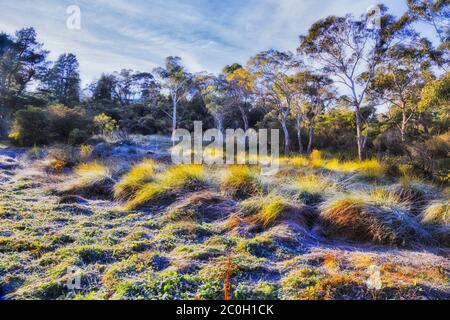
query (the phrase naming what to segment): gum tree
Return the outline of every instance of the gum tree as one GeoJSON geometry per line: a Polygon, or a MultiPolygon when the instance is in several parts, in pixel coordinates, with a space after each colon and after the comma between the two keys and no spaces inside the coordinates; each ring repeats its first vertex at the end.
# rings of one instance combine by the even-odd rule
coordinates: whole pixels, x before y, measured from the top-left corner
{"type": "Polygon", "coordinates": [[[418,107],[421,96],[421,91],[427,81],[432,80],[432,74],[430,68],[430,63],[422,51],[414,47],[407,47],[403,45],[398,45],[389,49],[385,57],[385,62],[379,67],[369,88],[369,95],[371,99],[379,102],[388,104],[390,107],[389,117],[392,119],[391,111],[401,115],[400,121],[394,120],[400,132],[401,140],[405,143],[408,125],[414,116],[419,112],[418,107]]]}
{"type": "Polygon", "coordinates": [[[163,83],[163,87],[168,90],[169,94],[172,104],[172,133],[174,134],[177,127],[177,111],[178,105],[182,99],[186,98],[190,92],[192,87],[192,75],[186,71],[184,67],[181,62],[181,58],[171,56],[166,58],[166,63],[164,68],[160,67],[160,68],[155,69],[155,73],[159,76],[163,83]]]}
{"type": "Polygon", "coordinates": [[[300,36],[300,45],[298,52],[310,59],[312,64],[325,74],[329,74],[337,85],[345,89],[348,102],[353,106],[355,112],[356,128],[356,136],[359,160],[364,160],[369,131],[368,119],[364,117],[362,110],[369,86],[373,80],[377,67],[382,61],[382,57],[391,44],[396,35],[402,32],[408,19],[396,20],[391,16],[386,14],[387,9],[380,6],[381,16],[376,17],[380,24],[378,28],[371,23],[373,17],[366,15],[359,18],[348,15],[342,17],[330,16],[313,24],[306,36],[300,36]]]}
{"type": "Polygon", "coordinates": [[[295,81],[292,81],[292,77],[301,65],[292,53],[273,50],[268,50],[258,54],[249,60],[248,67],[255,79],[255,90],[260,99],[263,99],[270,109],[275,118],[278,120],[282,128],[284,136],[284,144],[285,154],[289,155],[290,138],[287,123],[293,107],[295,95],[298,91],[295,81]]]}
{"type": "Polygon", "coordinates": [[[233,64],[233,65],[225,67],[224,71],[226,78],[229,83],[229,90],[232,95],[234,102],[237,106],[239,108],[244,126],[245,131],[249,130],[248,112],[251,96],[253,92],[254,88],[254,79],[248,70],[244,68],[238,64],[233,64]]]}

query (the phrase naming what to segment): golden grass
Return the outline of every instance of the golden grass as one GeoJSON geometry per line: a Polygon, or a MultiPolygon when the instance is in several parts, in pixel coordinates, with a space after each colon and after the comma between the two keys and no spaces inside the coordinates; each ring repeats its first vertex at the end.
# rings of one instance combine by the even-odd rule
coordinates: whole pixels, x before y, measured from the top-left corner
{"type": "Polygon", "coordinates": [[[265,197],[254,197],[241,202],[240,207],[240,213],[243,218],[252,223],[258,224],[265,228],[274,226],[278,222],[284,220],[294,221],[302,225],[306,225],[308,217],[312,214],[308,206],[298,206],[291,203],[284,197],[277,195],[269,195],[265,197]]]}
{"type": "Polygon", "coordinates": [[[321,222],[325,233],[340,238],[344,238],[355,241],[371,242],[378,244],[396,245],[407,246],[415,242],[428,241],[430,236],[417,222],[412,215],[395,206],[389,208],[387,204],[380,205],[369,196],[365,197],[361,194],[353,194],[351,195],[345,195],[331,200],[322,205],[321,222]]]}
{"type": "Polygon", "coordinates": [[[108,168],[104,165],[97,162],[92,162],[79,165],[74,169],[74,178],[70,181],[61,187],[61,192],[65,193],[70,192],[85,191],[89,193],[89,191],[95,192],[89,189],[98,188],[102,189],[104,184],[109,184],[112,180],[110,172],[108,168]]]}
{"type": "Polygon", "coordinates": [[[353,161],[339,162],[336,158],[325,163],[324,167],[329,170],[348,173],[357,173],[362,175],[368,178],[379,178],[383,176],[385,171],[382,165],[375,159],[362,161],[353,161]]]}
{"type": "Polygon", "coordinates": [[[167,171],[157,178],[155,182],[146,184],[139,190],[135,194],[130,201],[128,201],[125,207],[126,209],[131,210],[137,209],[163,195],[171,191],[176,191],[182,189],[192,189],[205,182],[206,178],[203,167],[199,165],[178,165],[172,167],[167,171]]]}
{"type": "Polygon", "coordinates": [[[231,166],[222,181],[221,186],[223,190],[227,195],[239,198],[246,198],[253,195],[260,193],[262,190],[262,186],[255,171],[247,166],[231,166]]]}
{"type": "Polygon", "coordinates": [[[263,225],[265,227],[272,225],[277,219],[281,214],[289,208],[289,205],[286,201],[286,200],[280,197],[277,197],[273,199],[268,203],[264,207],[259,213],[258,215],[258,219],[263,225]]]}
{"type": "Polygon", "coordinates": [[[444,201],[442,202],[434,202],[429,205],[425,210],[423,216],[422,223],[427,224],[439,224],[450,225],[450,201],[444,201]]]}
{"type": "Polygon", "coordinates": [[[146,184],[150,182],[154,179],[156,163],[155,160],[147,159],[134,166],[114,187],[114,195],[116,199],[122,200],[127,199],[139,190],[146,184]]]}

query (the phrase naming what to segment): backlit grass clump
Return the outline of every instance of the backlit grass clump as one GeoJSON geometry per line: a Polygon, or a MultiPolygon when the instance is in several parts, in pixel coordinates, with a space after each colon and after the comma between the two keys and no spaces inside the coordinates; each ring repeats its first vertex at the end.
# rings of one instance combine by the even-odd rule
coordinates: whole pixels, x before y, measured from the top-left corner
{"type": "Polygon", "coordinates": [[[150,182],[154,179],[155,173],[156,161],[149,159],[147,159],[134,166],[114,187],[114,195],[116,199],[122,200],[127,199],[139,190],[146,184],[150,182]]]}
{"type": "Polygon", "coordinates": [[[427,224],[439,224],[450,225],[450,202],[446,201],[440,202],[437,201],[430,204],[425,210],[423,216],[422,223],[427,224]]]}
{"type": "Polygon", "coordinates": [[[265,228],[270,227],[282,221],[291,221],[306,226],[308,220],[312,215],[312,210],[307,206],[294,204],[282,196],[274,195],[270,195],[265,197],[254,197],[242,202],[240,205],[240,213],[243,218],[250,222],[258,224],[265,228]]]}
{"type": "Polygon", "coordinates": [[[259,194],[262,190],[262,186],[255,171],[251,168],[247,166],[233,166],[228,169],[228,171],[223,179],[221,186],[225,194],[233,197],[240,198],[247,198],[253,195],[259,194]]]}
{"type": "Polygon", "coordinates": [[[112,193],[113,180],[109,169],[104,165],[97,162],[92,162],[79,165],[74,169],[74,177],[60,188],[60,192],[64,194],[79,194],[85,196],[106,196],[112,193]]]}
{"type": "Polygon", "coordinates": [[[320,217],[324,232],[328,236],[336,238],[341,238],[359,242],[366,242],[378,244],[405,246],[409,246],[415,243],[426,242],[430,239],[430,234],[423,228],[419,224],[415,216],[397,206],[381,205],[372,199],[361,194],[359,195],[345,195],[330,200],[322,205],[322,211],[320,217]]]}
{"type": "Polygon", "coordinates": [[[133,197],[127,202],[125,207],[130,210],[137,209],[162,196],[170,192],[174,192],[184,190],[194,190],[205,183],[206,179],[205,173],[203,167],[199,165],[178,165],[170,168],[156,179],[155,182],[147,184],[137,191],[133,197]]]}

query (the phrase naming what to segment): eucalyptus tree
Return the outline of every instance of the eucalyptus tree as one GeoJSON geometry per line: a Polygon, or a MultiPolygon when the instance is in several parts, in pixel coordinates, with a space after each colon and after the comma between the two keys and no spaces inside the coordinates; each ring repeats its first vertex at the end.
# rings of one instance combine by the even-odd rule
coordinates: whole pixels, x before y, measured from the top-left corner
{"type": "Polygon", "coordinates": [[[421,91],[427,82],[433,80],[430,63],[426,56],[421,50],[415,47],[400,45],[396,45],[389,49],[385,57],[385,62],[377,68],[377,71],[371,84],[368,91],[370,99],[383,103],[388,104],[389,108],[388,116],[395,124],[398,128],[401,136],[401,140],[405,142],[409,122],[418,114],[419,110],[418,106],[421,99],[421,91]],[[395,114],[401,114],[399,122],[394,119],[395,114]]]}
{"type": "Polygon", "coordinates": [[[300,63],[291,52],[281,52],[274,49],[262,52],[251,58],[248,64],[248,68],[255,79],[255,91],[259,98],[264,100],[265,104],[270,108],[271,112],[279,122],[282,128],[284,136],[284,145],[285,153],[289,155],[290,139],[287,123],[293,107],[295,95],[298,91],[298,87],[296,87],[296,82],[292,80],[292,75],[299,71],[300,63]]]}
{"type": "Polygon", "coordinates": [[[224,72],[229,83],[229,90],[232,95],[235,104],[239,108],[244,126],[245,131],[249,130],[249,125],[248,114],[251,104],[250,100],[254,90],[254,79],[249,71],[245,68],[238,64],[234,64],[224,68],[224,72]]]}
{"type": "Polygon", "coordinates": [[[335,99],[337,93],[332,85],[332,80],[325,76],[309,72],[305,72],[302,77],[303,83],[301,90],[301,99],[305,102],[303,110],[305,117],[309,121],[307,153],[311,153],[312,151],[314,140],[314,133],[316,124],[316,120],[331,104],[335,99]]]}
{"type": "Polygon", "coordinates": [[[410,21],[414,22],[417,21],[427,24],[432,27],[439,42],[438,50],[433,50],[430,45],[431,56],[443,70],[447,70],[450,63],[450,2],[447,0],[407,0],[408,10],[408,14],[410,21]]]}
{"type": "Polygon", "coordinates": [[[162,82],[162,86],[168,91],[172,104],[172,134],[174,134],[177,127],[177,111],[178,105],[182,99],[188,98],[189,94],[192,93],[193,83],[193,77],[184,67],[181,62],[181,58],[171,56],[166,58],[165,67],[158,68],[154,71],[159,77],[162,82]]]}
{"type": "Polygon", "coordinates": [[[217,76],[210,74],[201,73],[196,76],[196,83],[201,93],[206,107],[209,112],[214,118],[216,127],[220,132],[224,133],[224,119],[233,101],[230,95],[230,86],[224,75],[217,76]]]}
{"type": "Polygon", "coordinates": [[[348,15],[342,17],[330,16],[313,24],[307,35],[300,37],[300,46],[297,52],[311,59],[313,65],[325,74],[329,74],[333,79],[335,83],[340,85],[348,94],[344,95],[353,106],[355,111],[357,147],[360,160],[365,159],[365,152],[369,134],[369,122],[364,116],[362,110],[370,84],[373,80],[377,67],[382,61],[382,57],[397,36],[408,37],[405,28],[408,20],[402,19],[397,21],[394,17],[386,14],[387,8],[380,6],[379,28],[370,23],[372,17],[365,15],[359,18],[348,15]]]}

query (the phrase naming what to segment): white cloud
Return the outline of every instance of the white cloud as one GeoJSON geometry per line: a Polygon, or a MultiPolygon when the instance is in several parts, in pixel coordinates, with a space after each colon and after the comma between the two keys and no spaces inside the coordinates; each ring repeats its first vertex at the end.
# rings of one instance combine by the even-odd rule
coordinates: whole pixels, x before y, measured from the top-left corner
{"type": "MultiPolygon", "coordinates": [[[[83,82],[87,83],[104,72],[129,68],[147,71],[163,63],[166,56],[177,55],[182,57],[186,66],[194,72],[205,69],[211,72],[218,72],[227,64],[236,62],[243,63],[251,56],[262,50],[273,48],[284,50],[296,50],[299,35],[306,32],[312,22],[331,14],[341,15],[348,12],[363,13],[374,1],[364,0],[356,2],[352,0],[253,0],[244,1],[232,0],[222,2],[206,0],[150,0],[98,0],[94,2],[85,0],[50,0],[45,2],[34,0],[23,0],[19,1],[5,1],[1,4],[0,19],[0,30],[10,33],[25,26],[32,26],[36,28],[40,39],[51,52],[52,59],[65,52],[74,52],[80,61],[83,82]],[[82,31],[73,31],[65,29],[66,7],[73,4],[79,5],[82,10],[82,31]]],[[[384,1],[396,9],[396,14],[401,14],[404,8],[398,4],[398,0],[384,1]]]]}

